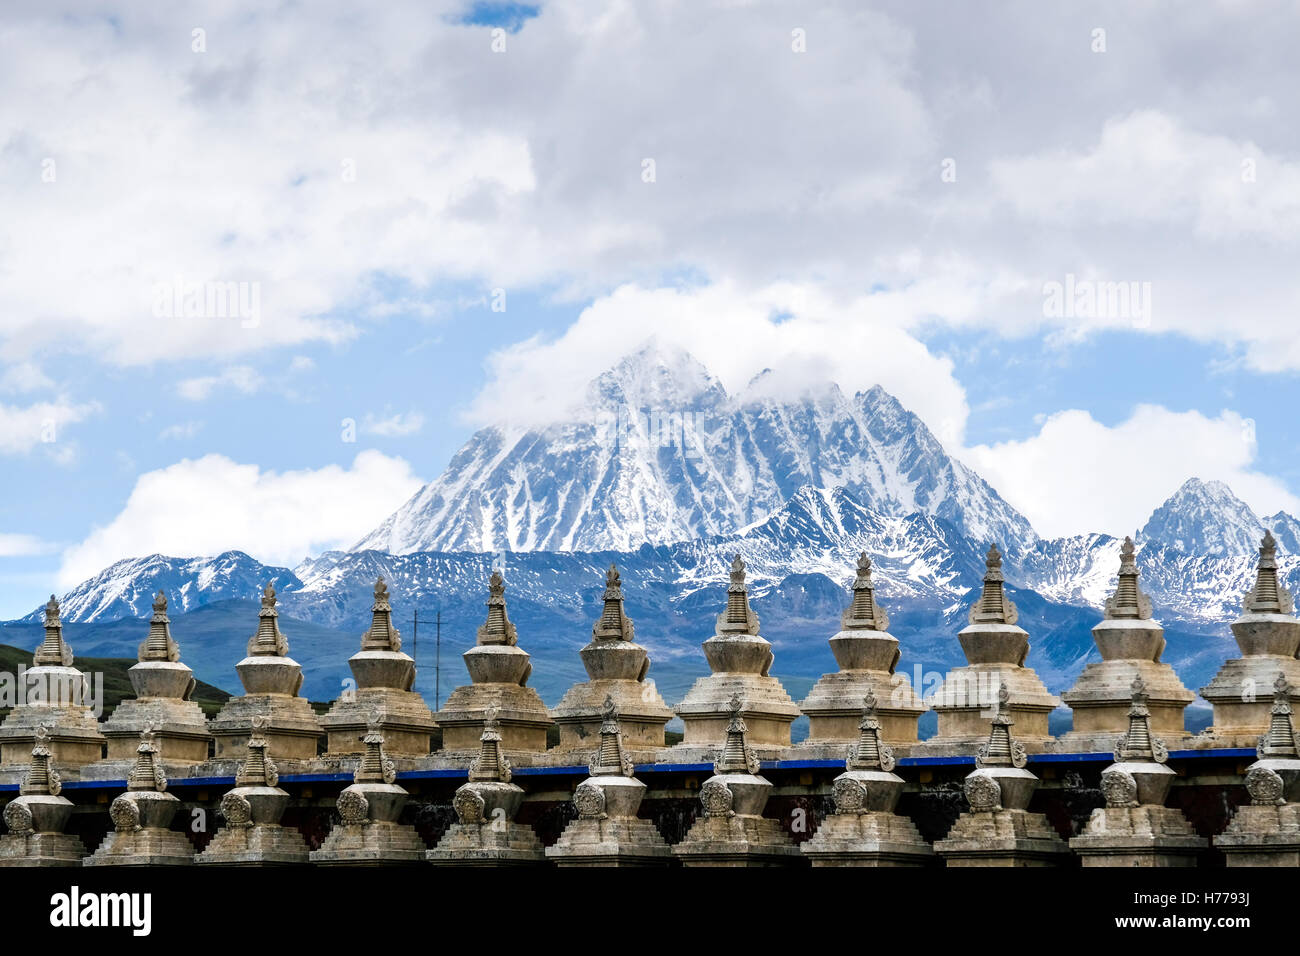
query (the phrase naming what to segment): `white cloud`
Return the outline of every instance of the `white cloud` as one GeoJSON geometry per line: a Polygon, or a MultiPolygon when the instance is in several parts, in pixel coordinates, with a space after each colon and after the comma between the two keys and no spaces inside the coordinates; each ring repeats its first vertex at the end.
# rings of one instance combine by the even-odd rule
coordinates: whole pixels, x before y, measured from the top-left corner
{"type": "Polygon", "coordinates": [[[267,563],[293,565],[307,555],[352,545],[410,497],[422,484],[404,460],[369,450],[359,453],[349,467],[331,465],[316,469],[276,472],[214,454],[181,462],[141,475],[118,516],[63,553],[59,586],[71,587],[120,558],[158,553],[181,556],[216,554],[229,549],[240,549],[267,563]]]}
{"type": "Polygon", "coordinates": [[[424,427],[424,416],[417,411],[411,411],[405,414],[397,413],[382,418],[368,413],[362,423],[362,432],[383,437],[406,437],[417,433],[424,427]]]}
{"type": "Polygon", "coordinates": [[[248,366],[231,366],[212,376],[201,376],[180,381],[176,386],[178,394],[183,398],[193,401],[201,401],[206,399],[215,391],[222,389],[230,389],[243,394],[254,394],[265,384],[260,373],[248,366]]]}
{"type": "Polygon", "coordinates": [[[66,440],[65,428],[82,421],[100,410],[96,403],[72,403],[62,399],[25,406],[11,406],[0,403],[0,454],[16,455],[28,453],[41,446],[62,462],[68,462],[73,451],[66,440]]]}
{"type": "Polygon", "coordinates": [[[781,284],[750,292],[727,282],[695,289],[646,289],[627,285],[590,305],[562,335],[551,342],[534,338],[498,352],[489,359],[490,379],[468,409],[472,422],[531,424],[558,420],[583,399],[589,381],[653,335],[660,343],[683,347],[715,374],[732,395],[742,391],[752,378],[769,366],[781,371],[781,387],[793,391],[833,380],[850,393],[879,384],[925,420],[945,443],[959,447],[968,413],[964,390],[954,377],[950,360],[935,356],[900,326],[936,307],[962,308],[959,294],[939,283],[922,283],[902,293],[886,293],[838,303],[813,286],[781,284]]]}
{"type": "Polygon", "coordinates": [[[1053,537],[1093,531],[1120,535],[1133,532],[1144,525],[1152,512],[1191,476],[1225,482],[1261,516],[1279,510],[1300,511],[1300,501],[1283,483],[1252,469],[1257,449],[1254,423],[1231,410],[1211,419],[1197,412],[1174,412],[1159,406],[1142,405],[1125,421],[1111,428],[1099,423],[1087,411],[1067,410],[1048,416],[1038,434],[1023,440],[967,448],[961,455],[1045,536],[1053,537]]]}
{"type": "Polygon", "coordinates": [[[161,430],[158,437],[160,441],[173,440],[188,440],[196,436],[203,426],[203,422],[187,421],[170,425],[161,430]]]}
{"type": "Polygon", "coordinates": [[[0,377],[0,391],[15,393],[24,393],[52,388],[55,384],[36,364],[29,362],[20,362],[5,368],[0,377]]]}
{"type": "Polygon", "coordinates": [[[57,546],[43,540],[35,535],[16,533],[0,533],[0,558],[36,556],[51,553],[57,550],[57,546]]]}

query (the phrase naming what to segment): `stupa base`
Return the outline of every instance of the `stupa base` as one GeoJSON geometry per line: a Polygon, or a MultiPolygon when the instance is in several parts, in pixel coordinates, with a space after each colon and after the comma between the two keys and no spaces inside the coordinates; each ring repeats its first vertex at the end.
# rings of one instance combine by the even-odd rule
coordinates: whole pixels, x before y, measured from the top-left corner
{"type": "Polygon", "coordinates": [[[870,692],[878,702],[876,716],[880,723],[882,740],[888,744],[914,744],[918,741],[917,720],[927,709],[916,695],[906,677],[882,671],[836,671],[821,677],[800,705],[801,711],[809,717],[810,727],[807,743],[850,742],[857,739],[864,697],[870,692]]]}
{"type": "Polygon", "coordinates": [[[920,835],[910,820],[897,814],[876,811],[865,813],[838,813],[823,820],[813,837],[798,847],[814,866],[841,866],[912,867],[930,865],[936,860],[933,849],[920,835]]]}
{"type": "Polygon", "coordinates": [[[725,743],[727,729],[731,716],[729,702],[734,695],[741,698],[749,745],[756,747],[787,747],[791,745],[790,725],[801,713],[777,678],[745,673],[719,673],[698,679],[675,710],[685,724],[682,745],[719,747],[725,743]]]}
{"type": "Polygon", "coordinates": [[[683,866],[768,867],[804,865],[806,861],[778,821],[763,817],[739,814],[734,816],[705,816],[696,820],[683,841],[670,849],[683,866]]]}
{"type": "Polygon", "coordinates": [[[161,866],[188,865],[194,862],[195,851],[187,837],[181,832],[148,827],[134,831],[112,831],[108,833],[100,847],[83,861],[84,866],[161,866]]]}
{"type": "Polygon", "coordinates": [[[332,829],[320,849],[311,852],[309,858],[311,863],[319,865],[344,865],[367,866],[413,864],[423,864],[427,848],[413,827],[386,821],[373,821],[365,824],[339,824],[332,829]]]}
{"type": "Polygon", "coordinates": [[[426,858],[433,865],[473,866],[538,865],[546,863],[547,855],[538,837],[531,828],[509,820],[503,827],[498,821],[475,824],[453,823],[435,848],[427,851],[426,858]]]}
{"type": "Polygon", "coordinates": [[[1249,804],[1239,807],[1225,832],[1213,838],[1214,846],[1225,853],[1227,867],[1261,866],[1268,867],[1300,867],[1300,804],[1291,803],[1280,806],[1258,806],[1249,804]]]}
{"type": "Polygon", "coordinates": [[[1201,689],[1201,695],[1213,705],[1213,723],[1204,733],[1208,736],[1220,737],[1255,738],[1269,725],[1273,696],[1273,684],[1281,672],[1294,690],[1290,698],[1293,708],[1300,709],[1300,659],[1276,655],[1259,655],[1228,660],[1207,686],[1201,689]]]}
{"type": "Polygon", "coordinates": [[[1003,810],[987,812],[968,812],[962,814],[944,839],[936,842],[933,848],[948,867],[1051,867],[1065,865],[1070,859],[1070,847],[1063,841],[1044,815],[1023,810],[1003,810]]]}
{"type": "Polygon", "coordinates": [[[443,708],[434,717],[443,732],[442,751],[477,751],[488,711],[496,707],[502,751],[541,753],[547,749],[547,732],[553,721],[548,710],[535,689],[517,684],[484,683],[461,686],[454,690],[443,708]]]}
{"type": "Polygon", "coordinates": [[[7,834],[0,837],[0,867],[40,867],[80,865],[87,852],[81,840],[73,834],[33,832],[25,834],[7,834]]]}
{"type": "Polygon", "coordinates": [[[621,731],[631,748],[657,748],[665,746],[665,726],[675,715],[649,683],[626,679],[599,679],[571,686],[550,714],[559,728],[559,750],[591,749],[598,745],[604,700],[608,695],[614,702],[618,712],[621,731]],[[643,696],[648,686],[653,693],[648,701],[643,696]]]}
{"type": "Polygon", "coordinates": [[[209,865],[292,865],[307,864],[310,860],[309,849],[301,834],[296,830],[273,824],[260,824],[247,827],[224,827],[219,830],[206,849],[196,856],[195,863],[209,865]]]}
{"type": "Polygon", "coordinates": [[[306,698],[279,694],[237,696],[228,700],[210,726],[215,743],[215,757],[244,760],[253,716],[269,717],[269,724],[262,733],[268,744],[267,755],[276,760],[310,760],[316,758],[323,729],[306,698]]]}
{"type": "Polygon", "coordinates": [[[1084,867],[1191,867],[1197,865],[1199,855],[1210,843],[1196,834],[1183,814],[1176,809],[1160,806],[1139,806],[1130,808],[1099,808],[1094,810],[1083,832],[1069,841],[1071,849],[1079,855],[1084,867]]]}
{"type": "Polygon", "coordinates": [[[546,848],[546,857],[560,867],[591,866],[666,866],[673,862],[672,851],[651,821],[637,818],[621,818],[611,817],[603,820],[580,818],[570,823],[554,846],[546,848]]]}
{"type": "Polygon", "coordinates": [[[380,729],[384,735],[384,750],[391,756],[427,756],[431,751],[431,735],[437,726],[430,710],[418,693],[390,688],[359,689],[353,698],[336,702],[327,714],[318,719],[327,736],[327,753],[331,755],[361,753],[366,749],[363,739],[368,730],[370,716],[375,710],[381,713],[380,729]]]}
{"type": "Polygon", "coordinates": [[[156,729],[154,741],[162,758],[173,763],[197,763],[208,759],[211,739],[206,718],[200,706],[195,701],[164,698],[137,698],[122,701],[102,727],[107,743],[107,759],[135,759],[141,732],[149,725],[156,729]]]}
{"type": "Polygon", "coordinates": [[[47,743],[54,765],[64,767],[78,767],[93,763],[103,758],[105,740],[96,717],[89,707],[69,705],[56,707],[27,704],[15,708],[0,726],[0,766],[26,766],[30,760],[37,727],[45,726],[49,732],[47,743]]]}

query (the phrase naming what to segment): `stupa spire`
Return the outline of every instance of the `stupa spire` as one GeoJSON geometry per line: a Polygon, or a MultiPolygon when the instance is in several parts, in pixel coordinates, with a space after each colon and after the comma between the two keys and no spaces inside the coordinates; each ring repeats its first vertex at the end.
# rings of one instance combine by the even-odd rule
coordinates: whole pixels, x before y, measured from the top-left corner
{"type": "Polygon", "coordinates": [[[247,744],[248,751],[245,761],[236,775],[236,787],[275,787],[278,783],[278,771],[276,765],[266,755],[268,745],[265,734],[270,722],[268,716],[258,715],[251,719],[251,730],[247,744]]]}
{"type": "Polygon", "coordinates": [[[168,603],[164,592],[159,590],[153,602],[149,634],[138,650],[138,661],[149,661],[174,662],[179,660],[179,648],[170,633],[170,625],[167,609],[168,603]]]}
{"type": "Polygon", "coordinates": [[[748,729],[742,716],[742,701],[738,695],[732,695],[729,704],[730,717],[727,729],[727,735],[724,747],[714,765],[714,774],[740,773],[753,775],[759,773],[760,765],[756,753],[747,744],[745,735],[748,729]]]}
{"type": "Polygon", "coordinates": [[[374,650],[398,652],[401,650],[401,636],[392,622],[388,587],[381,574],[374,585],[371,626],[363,636],[361,648],[364,651],[374,650]]]}
{"type": "Polygon", "coordinates": [[[730,568],[730,582],[728,587],[726,608],[717,620],[717,634],[728,635],[740,634],[757,635],[759,631],[759,619],[750,606],[746,582],[746,566],[740,555],[736,553],[730,568]]]}
{"type": "Polygon", "coordinates": [[[1109,620],[1150,620],[1152,616],[1152,604],[1150,599],[1140,588],[1138,583],[1139,573],[1136,563],[1136,549],[1131,536],[1125,538],[1120,555],[1121,561],[1116,592],[1105,601],[1105,617],[1109,620]]]}
{"type": "Polygon", "coordinates": [[[1271,710],[1269,727],[1266,733],[1261,737],[1257,748],[1259,757],[1300,758],[1300,740],[1295,731],[1291,701],[1292,689],[1283,673],[1279,673],[1278,677],[1274,684],[1274,698],[1271,710]]]}
{"type": "Polygon", "coordinates": [[[887,631],[890,621],[887,612],[874,601],[874,587],[871,574],[872,564],[866,552],[862,551],[858,559],[855,581],[852,586],[853,596],[852,603],[842,614],[841,623],[843,630],[864,630],[887,631]]]}
{"type": "Polygon", "coordinates": [[[505,595],[505,582],[499,570],[493,570],[489,580],[489,597],[487,603],[488,613],[486,622],[477,630],[477,642],[481,645],[501,645],[514,646],[517,642],[517,633],[515,627],[508,617],[505,595]]]}
{"type": "Polygon", "coordinates": [[[863,712],[859,727],[859,736],[857,742],[850,747],[845,769],[850,771],[867,770],[888,772],[893,770],[896,763],[892,750],[881,741],[881,730],[880,723],[876,715],[878,702],[873,692],[869,690],[863,700],[863,712]]]}
{"type": "Polygon", "coordinates": [[[634,640],[633,622],[625,615],[620,575],[615,564],[611,563],[606,575],[606,583],[603,599],[603,608],[601,616],[593,627],[593,640],[617,640],[630,641],[634,640]]]}
{"type": "Polygon", "coordinates": [[[248,643],[247,652],[249,656],[287,656],[289,649],[288,641],[278,629],[278,612],[276,608],[277,598],[273,583],[268,582],[264,588],[259,615],[258,629],[248,643]]]}
{"type": "Polygon", "coordinates": [[[1017,607],[1006,596],[1004,590],[1004,577],[1002,569],[1002,555],[996,544],[991,544],[986,557],[986,573],[983,580],[983,590],[980,600],[971,608],[968,622],[973,625],[984,624],[996,624],[1015,625],[1018,619],[1017,607]]]}
{"type": "Polygon", "coordinates": [[[34,730],[34,744],[31,754],[31,760],[26,774],[20,785],[20,795],[58,796],[62,788],[60,777],[50,763],[51,755],[49,744],[50,735],[48,727],[41,725],[34,730]]]}
{"type": "Polygon", "coordinates": [[[603,718],[600,730],[600,745],[595,757],[588,767],[591,776],[632,776],[634,772],[634,764],[630,757],[624,752],[617,708],[611,696],[606,695],[602,710],[603,718]]]}
{"type": "Polygon", "coordinates": [[[1023,768],[1027,762],[1027,755],[1023,746],[1012,737],[1011,728],[1014,724],[1009,707],[1010,692],[1006,683],[1000,683],[998,693],[998,701],[996,713],[992,719],[989,740],[979,748],[976,758],[976,769],[993,768],[1023,768]]]}
{"type": "Polygon", "coordinates": [[[468,777],[470,782],[495,782],[508,783],[512,775],[511,765],[501,750],[502,737],[499,731],[498,708],[492,707],[487,712],[480,740],[480,752],[470,765],[468,777]]]}
{"type": "Polygon", "coordinates": [[[1256,584],[1253,590],[1247,593],[1244,602],[1245,613],[1268,614],[1293,613],[1294,605],[1291,593],[1281,585],[1279,580],[1277,558],[1277,545],[1271,531],[1266,531],[1259,550],[1260,557],[1258,562],[1256,584]]]}
{"type": "Polygon", "coordinates": [[[45,638],[34,654],[33,665],[71,666],[74,659],[71,649],[63,640],[60,613],[60,607],[55,595],[51,594],[49,601],[45,608],[45,638]]]}
{"type": "Polygon", "coordinates": [[[383,716],[382,712],[375,710],[369,715],[367,732],[363,739],[365,749],[357,770],[354,775],[354,783],[392,784],[396,778],[396,769],[392,760],[385,755],[383,750],[384,736],[382,732],[383,716]]]}
{"type": "Polygon", "coordinates": [[[1149,696],[1143,679],[1138,675],[1131,684],[1131,704],[1129,712],[1129,726],[1127,732],[1118,739],[1115,752],[1115,762],[1149,762],[1164,763],[1167,759],[1167,750],[1163,742],[1152,735],[1150,724],[1149,696]]]}
{"type": "Polygon", "coordinates": [[[128,791],[152,791],[161,793],[166,790],[168,781],[159,762],[158,749],[155,743],[156,728],[152,725],[148,725],[141,731],[136,761],[128,777],[128,791]]]}

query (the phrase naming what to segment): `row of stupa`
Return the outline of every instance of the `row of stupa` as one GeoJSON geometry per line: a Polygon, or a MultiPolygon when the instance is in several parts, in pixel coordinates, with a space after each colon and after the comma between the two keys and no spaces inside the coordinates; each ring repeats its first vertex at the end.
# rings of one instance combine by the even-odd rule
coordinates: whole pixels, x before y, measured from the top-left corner
{"type": "MultiPolygon", "coordinates": [[[[1192,866],[1208,845],[1179,809],[1165,805],[1175,774],[1167,765],[1168,746],[1154,734],[1145,682],[1138,676],[1131,684],[1126,732],[1115,743],[1115,761],[1100,775],[1104,802],[1068,843],[1044,815],[1029,808],[1040,780],[1028,769],[1026,747],[1014,736],[1009,687],[1002,684],[988,736],[963,784],[966,808],[942,838],[930,844],[897,808],[906,782],[894,772],[896,757],[882,738],[875,697],[864,697],[858,736],[832,789],[835,808],[810,839],[796,845],[779,820],[763,815],[774,787],[761,774],[737,694],[729,702],[725,738],[699,796],[699,811],[682,841],[670,847],[652,822],[637,816],[647,788],[638,780],[612,697],[605,697],[597,748],[571,800],[576,814],[552,847],[544,847],[533,830],[515,819],[525,792],[512,781],[495,707],[486,714],[478,752],[452,802],[457,817],[431,849],[401,816],[409,797],[384,749],[383,714],[372,712],[353,782],[335,800],[336,822],[317,850],[310,850],[299,831],[280,822],[291,796],[278,786],[278,769],[267,753],[267,717],[253,717],[244,760],[220,807],[225,824],[197,855],[185,834],[171,828],[181,802],[169,793],[152,726],[142,731],[125,790],[108,808],[113,827],[91,855],[77,836],[63,832],[73,809],[50,759],[47,728],[39,726],[20,795],[3,810],[8,833],[0,837],[0,866],[274,865],[312,863],[320,865],[591,865],[785,866],[925,866],[940,858],[948,866],[1059,866],[1077,855],[1084,866],[1192,866]]],[[[1267,729],[1243,781],[1251,799],[1214,840],[1231,865],[1300,865],[1300,748],[1291,708],[1292,687],[1278,674],[1267,729]]]]}
{"type": "MultiPolygon", "coordinates": [[[[716,748],[726,740],[732,697],[742,699],[750,742],[761,751],[791,746],[791,723],[803,713],[811,719],[807,746],[841,745],[855,738],[863,697],[877,699],[881,738],[916,755],[973,753],[987,735],[1000,692],[1029,752],[1110,750],[1116,735],[1127,731],[1131,681],[1144,681],[1153,730],[1184,742],[1183,710],[1195,698],[1161,656],[1165,642],[1148,597],[1141,591],[1132,539],[1123,544],[1117,587],[1093,633],[1102,660],[1088,665],[1073,688],[1057,699],[1026,663],[1030,641],[1004,588],[1001,553],[991,546],[982,591],[958,637],[968,663],[950,671],[939,688],[923,702],[897,666],[901,653],[884,608],[876,601],[868,556],[860,556],[850,604],[830,645],[840,670],[823,676],[799,706],[770,672],[774,653],[750,604],[742,559],[734,558],[726,604],[703,648],[712,673],[697,680],[675,709],[669,708],[647,677],[649,658],[625,612],[619,572],[611,565],[591,641],[579,651],[590,680],[574,685],[551,711],[528,683],[532,664],[508,615],[502,575],[491,574],[486,620],[464,658],[472,682],[456,688],[436,715],[414,689],[415,661],[403,651],[384,578],[375,584],[371,623],[349,663],[356,686],[319,718],[301,695],[302,671],[278,626],[275,591],[266,585],[257,629],[236,669],[244,688],[210,722],[190,696],[196,683],[171,634],[165,595],[156,597],[150,628],[129,675],[136,693],[101,723],[86,702],[86,677],[74,666],[53,596],[46,608],[45,636],[26,675],[26,697],[0,725],[0,765],[11,768],[27,762],[38,726],[46,728],[51,756],[60,765],[133,760],[141,731],[150,726],[166,763],[191,764],[214,758],[242,759],[255,719],[261,719],[268,753],[280,760],[313,760],[324,746],[326,756],[363,753],[370,714],[379,711],[388,753],[404,757],[425,757],[439,728],[444,752],[471,752],[478,747],[488,713],[495,713],[502,751],[537,755],[547,750],[547,729],[558,724],[559,752],[589,750],[599,737],[605,698],[612,700],[631,748],[644,751],[665,747],[665,725],[677,714],[685,725],[681,747],[716,748]],[[1058,740],[1049,733],[1048,716],[1064,699],[1074,712],[1074,728],[1058,740]],[[918,742],[917,720],[928,708],[937,712],[937,735],[918,742]]],[[[1213,746],[1252,746],[1270,706],[1267,690],[1280,672],[1290,686],[1300,685],[1300,628],[1291,595],[1280,583],[1272,534],[1261,545],[1256,586],[1245,597],[1243,615],[1231,626],[1243,656],[1228,661],[1201,694],[1214,706],[1213,726],[1199,738],[1213,746]]]]}

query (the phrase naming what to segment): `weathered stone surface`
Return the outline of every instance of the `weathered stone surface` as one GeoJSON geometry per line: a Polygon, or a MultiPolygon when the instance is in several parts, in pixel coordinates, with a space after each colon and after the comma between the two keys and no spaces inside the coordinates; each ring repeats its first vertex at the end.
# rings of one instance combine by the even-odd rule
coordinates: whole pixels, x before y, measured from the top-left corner
{"type": "Polygon", "coordinates": [[[852,741],[857,735],[861,701],[869,694],[878,701],[877,715],[883,739],[891,743],[911,744],[917,741],[917,719],[927,708],[914,691],[907,676],[894,672],[900,656],[898,640],[888,633],[889,615],[875,602],[870,560],[865,552],[860,555],[851,604],[842,614],[841,630],[828,641],[840,670],[822,676],[800,705],[801,711],[809,717],[810,729],[806,743],[811,746],[826,742],[852,741]]]}
{"type": "Polygon", "coordinates": [[[244,758],[254,717],[266,717],[269,722],[263,734],[268,744],[268,756],[284,760],[309,760],[316,757],[323,730],[308,701],[298,695],[302,684],[301,666],[288,656],[289,643],[278,627],[275,590],[267,583],[262,597],[258,629],[248,643],[246,656],[235,668],[247,693],[229,699],[209,726],[215,741],[215,756],[219,759],[244,758]]]}
{"type": "Polygon", "coordinates": [[[412,690],[416,674],[415,661],[401,650],[401,636],[392,622],[392,612],[387,587],[381,575],[375,585],[371,627],[362,636],[361,649],[348,660],[357,688],[338,700],[320,722],[328,737],[327,752],[333,754],[358,753],[365,749],[363,741],[371,713],[382,713],[386,753],[399,756],[422,756],[430,752],[432,731],[437,728],[431,712],[421,696],[412,690]]]}
{"type": "Polygon", "coordinates": [[[86,849],[77,836],[62,833],[74,808],[71,801],[61,795],[62,784],[57,771],[52,767],[48,731],[42,727],[37,729],[28,770],[20,786],[20,795],[5,806],[3,816],[8,832],[0,838],[0,866],[48,866],[77,865],[86,854],[86,849]]]}
{"type": "Polygon", "coordinates": [[[185,834],[169,829],[180,806],[179,799],[166,791],[167,780],[159,761],[152,729],[146,728],[140,735],[136,763],[128,779],[128,791],[113,801],[109,812],[116,829],[109,832],[95,852],[82,862],[87,866],[129,866],[188,865],[194,862],[194,849],[185,834]]]}
{"type": "Polygon", "coordinates": [[[759,619],[750,606],[745,581],[745,565],[737,554],[731,568],[726,609],[718,616],[715,636],[702,643],[712,674],[697,680],[675,709],[685,725],[682,746],[719,746],[726,738],[730,718],[729,701],[736,696],[743,700],[750,741],[756,747],[778,747],[791,745],[790,725],[801,713],[778,680],[768,674],[774,657],[769,642],[759,636],[759,619]]]}
{"type": "Polygon", "coordinates": [[[579,651],[590,680],[572,686],[551,713],[559,729],[561,750],[590,748],[597,737],[602,719],[603,701],[612,698],[620,716],[620,723],[632,747],[664,747],[664,726],[674,715],[647,677],[650,663],[646,649],[635,643],[633,622],[625,615],[620,575],[612,563],[607,575],[601,616],[593,627],[592,640],[579,651]]]}
{"type": "Polygon", "coordinates": [[[1049,693],[1034,671],[1024,665],[1029,651],[1028,633],[1016,625],[1018,610],[1005,594],[1001,555],[996,545],[990,547],[981,599],[971,608],[969,625],[958,634],[968,665],[952,669],[941,686],[926,701],[938,715],[938,733],[913,751],[914,755],[938,752],[970,752],[985,738],[998,693],[1005,687],[1009,694],[1007,707],[1018,727],[1017,736],[1028,750],[1043,750],[1051,741],[1047,716],[1061,701],[1049,693]]]}
{"type": "Polygon", "coordinates": [[[477,747],[489,711],[495,711],[503,751],[544,752],[547,746],[546,733],[554,721],[538,693],[526,684],[532,669],[529,655],[517,646],[517,632],[507,613],[504,581],[499,572],[493,572],[489,582],[488,616],[485,624],[478,629],[476,646],[463,654],[472,683],[455,689],[435,718],[443,731],[443,751],[467,751],[477,747]]]}

